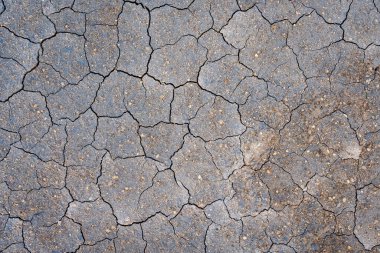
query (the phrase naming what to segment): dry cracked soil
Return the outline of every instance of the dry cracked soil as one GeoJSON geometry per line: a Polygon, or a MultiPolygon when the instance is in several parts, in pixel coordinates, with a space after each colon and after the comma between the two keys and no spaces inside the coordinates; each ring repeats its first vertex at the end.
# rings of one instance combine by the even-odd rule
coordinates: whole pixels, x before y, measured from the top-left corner
{"type": "Polygon", "coordinates": [[[380,0],[374,0],[114,0],[0,0],[0,253],[58,253],[62,252],[99,253],[129,252],[134,253],[204,252],[211,253],[380,252],[380,0]]]}

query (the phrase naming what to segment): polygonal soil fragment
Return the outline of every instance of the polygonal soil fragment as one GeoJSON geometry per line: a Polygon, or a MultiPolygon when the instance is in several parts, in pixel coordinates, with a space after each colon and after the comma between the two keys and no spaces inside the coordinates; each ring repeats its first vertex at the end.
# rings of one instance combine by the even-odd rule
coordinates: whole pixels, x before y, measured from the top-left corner
{"type": "Polygon", "coordinates": [[[207,142],[205,146],[207,150],[211,155],[215,164],[222,173],[225,180],[236,170],[240,168],[244,165],[243,156],[242,152],[240,148],[240,141],[238,137],[227,137],[227,138],[219,140],[207,142]]]}
{"type": "Polygon", "coordinates": [[[344,210],[353,211],[355,204],[355,198],[356,192],[355,187],[349,184],[345,183],[339,183],[329,179],[325,177],[321,177],[317,175],[309,181],[307,187],[308,193],[316,197],[326,210],[334,212],[337,214],[341,213],[344,210]]]}
{"type": "Polygon", "coordinates": [[[208,92],[204,91],[195,83],[188,83],[183,86],[179,87],[174,90],[174,96],[171,108],[171,121],[178,124],[189,123],[190,120],[195,117],[199,109],[207,104],[212,102],[214,100],[214,96],[208,92]]]}
{"type": "Polygon", "coordinates": [[[75,200],[82,201],[93,201],[98,198],[100,194],[99,189],[97,184],[97,180],[100,175],[101,170],[100,166],[71,166],[67,168],[66,187],[69,189],[72,196],[75,200]]]}
{"type": "Polygon", "coordinates": [[[91,167],[100,168],[100,162],[103,155],[105,151],[99,151],[88,145],[95,141],[94,135],[98,125],[98,121],[96,115],[90,110],[89,110],[81,115],[76,121],[68,123],[66,128],[67,134],[67,143],[65,146],[65,165],[70,166],[84,166],[91,167]]]}
{"type": "Polygon", "coordinates": [[[106,203],[99,199],[97,201],[84,203],[78,202],[73,202],[69,205],[66,216],[81,224],[81,230],[84,236],[85,243],[90,244],[94,244],[99,241],[103,240],[107,238],[111,239],[116,237],[117,228],[116,219],[113,215],[111,207],[106,203]]]}
{"type": "Polygon", "coordinates": [[[199,38],[199,43],[203,46],[208,49],[207,56],[208,61],[215,61],[222,58],[223,56],[230,55],[236,55],[238,54],[238,50],[232,46],[227,43],[224,39],[222,34],[217,32],[214,30],[210,30],[205,33],[199,38]]]}
{"type": "Polygon", "coordinates": [[[18,218],[11,218],[10,219],[8,215],[1,215],[0,218],[0,226],[1,224],[0,233],[1,234],[0,241],[0,249],[2,252],[6,252],[2,250],[8,249],[13,244],[20,243],[18,242],[23,242],[22,231],[23,221],[18,218]]]}
{"type": "Polygon", "coordinates": [[[20,217],[21,219],[30,221],[35,227],[50,226],[61,220],[65,213],[68,203],[72,201],[71,197],[67,189],[42,188],[40,189],[32,190],[27,192],[25,191],[12,191],[9,200],[9,211],[10,215],[20,217]]]}
{"type": "Polygon", "coordinates": [[[340,112],[332,114],[332,115],[321,120],[320,125],[319,131],[320,141],[339,154],[340,158],[347,159],[351,158],[354,159],[359,159],[362,149],[356,135],[356,133],[351,127],[346,115],[340,112]]]}
{"type": "Polygon", "coordinates": [[[41,61],[51,65],[56,70],[67,80],[72,84],[76,84],[85,77],[86,74],[88,74],[89,70],[88,62],[87,62],[85,54],[85,40],[83,37],[69,33],[60,33],[52,38],[43,42],[42,46],[43,50],[43,54],[40,58],[41,61]]]}
{"type": "Polygon", "coordinates": [[[86,12],[86,19],[87,25],[94,25],[98,24],[105,25],[116,25],[118,20],[118,16],[122,10],[123,4],[122,0],[105,1],[99,0],[90,1],[84,0],[75,0],[72,7],[74,11],[82,12],[86,12]]]}
{"type": "Polygon", "coordinates": [[[209,219],[207,219],[202,209],[199,208],[193,205],[185,205],[177,216],[170,221],[174,228],[176,235],[185,240],[195,247],[194,251],[200,251],[198,252],[204,251],[205,247],[204,242],[203,244],[207,229],[211,222],[209,219]]]}
{"type": "Polygon", "coordinates": [[[168,219],[163,215],[159,213],[145,222],[141,224],[144,236],[144,239],[148,245],[144,251],[149,252],[165,252],[169,253],[182,252],[194,252],[195,247],[190,244],[186,241],[176,235],[173,227],[168,219]]]}
{"type": "Polygon", "coordinates": [[[139,199],[141,194],[152,185],[152,181],[158,170],[153,161],[142,157],[134,158],[112,160],[108,154],[104,158],[102,164],[102,174],[99,179],[99,186],[104,200],[111,204],[118,222],[123,225],[129,225],[135,222],[141,221],[147,218],[144,212],[142,212],[138,209],[139,199]]]}
{"type": "Polygon", "coordinates": [[[64,164],[64,154],[63,154],[66,142],[66,138],[65,127],[64,125],[54,125],[50,127],[48,132],[42,137],[38,143],[30,149],[28,151],[34,154],[44,161],[54,161],[60,164],[64,164]]]}
{"type": "Polygon", "coordinates": [[[11,190],[27,190],[37,189],[41,186],[46,187],[55,187],[60,188],[64,186],[65,174],[65,168],[54,162],[42,162],[37,156],[26,153],[17,148],[12,148],[5,159],[0,162],[1,181],[5,181],[11,190]]]}
{"type": "Polygon", "coordinates": [[[12,2],[12,0],[4,0],[3,2],[6,7],[5,11],[1,14],[0,19],[0,25],[8,28],[18,35],[29,39],[34,42],[38,43],[45,39],[54,35],[55,31],[53,23],[42,13],[42,7],[40,2],[32,1],[24,1],[16,3],[12,2]]]}
{"type": "Polygon", "coordinates": [[[160,122],[168,122],[170,114],[170,104],[172,100],[173,96],[173,87],[170,85],[164,85],[145,75],[137,88],[141,91],[136,94],[135,87],[126,89],[125,92],[125,101],[126,107],[142,126],[152,126],[160,122]]]}
{"type": "Polygon", "coordinates": [[[295,184],[290,174],[289,174],[282,169],[276,165],[271,163],[267,163],[259,170],[259,177],[268,188],[269,190],[271,202],[271,207],[275,210],[279,210],[283,209],[286,205],[298,205],[303,199],[303,192],[301,188],[295,184]]]}
{"type": "Polygon", "coordinates": [[[380,40],[379,36],[380,32],[380,15],[379,10],[374,1],[365,0],[359,2],[353,1],[351,5],[350,10],[347,15],[347,19],[342,26],[345,32],[344,37],[348,41],[356,43],[360,48],[365,48],[371,44],[380,44],[380,40]]]}
{"type": "Polygon", "coordinates": [[[243,12],[241,11],[235,13],[229,21],[227,25],[222,28],[221,32],[228,43],[232,44],[236,48],[241,49],[245,47],[247,41],[251,36],[251,35],[256,33],[262,27],[268,26],[268,24],[262,17],[260,13],[256,7],[255,7],[243,12]]]}
{"type": "Polygon", "coordinates": [[[202,207],[218,199],[224,198],[230,195],[232,189],[230,183],[226,180],[223,179],[222,173],[214,164],[212,160],[212,156],[208,153],[204,145],[204,143],[201,139],[188,136],[185,137],[185,142],[181,150],[178,151],[172,159],[173,163],[172,168],[176,175],[176,179],[184,185],[190,191],[190,203],[194,203],[201,207],[202,207]]]}
{"type": "Polygon", "coordinates": [[[180,40],[182,36],[187,35],[198,37],[204,32],[212,26],[212,19],[209,12],[210,6],[206,1],[196,0],[191,3],[190,8],[182,10],[168,6],[164,6],[161,8],[156,9],[151,12],[151,21],[149,29],[149,33],[152,38],[151,44],[154,49],[161,48],[166,45],[173,44],[180,40]]]}
{"type": "Polygon", "coordinates": [[[37,60],[38,52],[41,47],[37,44],[32,43],[26,39],[21,38],[16,36],[4,28],[0,28],[0,37],[2,38],[0,41],[0,55],[2,58],[11,59],[15,60],[25,68],[25,70],[29,70],[33,68],[37,64],[37,60]]]}
{"type": "Polygon", "coordinates": [[[271,245],[270,237],[266,234],[266,230],[268,226],[268,216],[266,212],[263,212],[258,215],[253,217],[252,216],[244,217],[242,219],[243,226],[242,233],[240,237],[240,241],[243,248],[246,252],[256,252],[254,251],[264,252],[268,251],[271,245]]]}
{"type": "Polygon", "coordinates": [[[206,59],[207,50],[205,48],[198,44],[197,40],[192,36],[185,36],[173,45],[168,45],[162,48],[155,50],[152,54],[151,61],[150,59],[148,73],[159,80],[166,83],[170,83],[175,86],[179,86],[191,81],[197,81],[199,69],[206,59]]]}
{"type": "Polygon", "coordinates": [[[89,65],[91,71],[106,76],[114,69],[119,55],[119,51],[117,47],[118,37],[118,31],[116,27],[109,26],[103,25],[95,25],[91,26],[87,26],[85,34],[86,41],[85,45],[86,55],[89,65]]]}
{"type": "Polygon", "coordinates": [[[138,94],[141,92],[136,91],[136,87],[142,89],[141,84],[139,79],[122,72],[114,71],[109,76],[105,78],[98,91],[92,107],[98,116],[103,116],[118,117],[122,115],[126,110],[124,102],[125,102],[125,95],[126,90],[134,88],[134,94],[138,94]]]}
{"type": "Polygon", "coordinates": [[[110,240],[106,239],[96,243],[95,245],[81,245],[79,249],[76,251],[79,253],[95,253],[99,252],[106,253],[113,253],[115,252],[115,248],[113,242],[110,240]]]}
{"type": "Polygon", "coordinates": [[[237,252],[239,253],[243,251],[240,245],[240,241],[239,237],[242,229],[242,224],[240,221],[236,221],[228,218],[228,214],[226,209],[225,209],[224,205],[217,205],[214,211],[220,215],[227,218],[223,222],[219,223],[217,221],[209,226],[206,235],[205,242],[206,248],[206,252],[237,252]]]}
{"type": "Polygon", "coordinates": [[[190,122],[189,126],[190,130],[193,135],[198,136],[207,141],[212,140],[222,139],[231,136],[239,135],[243,133],[247,128],[240,122],[240,116],[238,112],[238,108],[236,104],[232,104],[217,96],[212,103],[209,103],[203,107],[198,111],[196,116],[190,122]]]}
{"type": "Polygon", "coordinates": [[[204,208],[204,212],[207,218],[211,220],[214,223],[220,225],[225,225],[231,222],[231,219],[229,215],[228,210],[225,204],[222,200],[218,200],[216,201],[211,203],[204,208]]]}
{"type": "Polygon", "coordinates": [[[114,239],[114,243],[116,251],[117,252],[127,252],[129,251],[139,253],[143,253],[146,245],[146,241],[144,241],[143,237],[143,233],[140,224],[132,224],[134,225],[126,226],[120,226],[118,227],[117,238],[114,239]]]}
{"type": "Polygon", "coordinates": [[[271,197],[269,193],[269,189],[260,178],[258,173],[253,171],[251,167],[244,167],[241,169],[236,171],[230,178],[233,188],[235,194],[231,197],[226,199],[225,202],[232,218],[237,219],[241,219],[241,218],[249,215],[254,216],[258,214],[264,210],[269,208],[270,206],[271,197]]]}
{"type": "Polygon", "coordinates": [[[270,127],[274,129],[282,129],[285,125],[290,119],[290,111],[288,106],[282,102],[277,101],[271,97],[266,97],[259,101],[257,101],[253,94],[248,98],[246,103],[239,108],[239,112],[241,112],[242,117],[242,121],[245,125],[250,126],[254,125],[256,121],[257,122],[264,122],[270,127]]]}
{"type": "Polygon", "coordinates": [[[227,24],[231,17],[235,12],[239,10],[239,8],[236,0],[227,0],[223,1],[215,0],[210,0],[210,15],[212,16],[213,22],[213,27],[214,29],[219,31],[221,28],[227,24]]]}
{"type": "Polygon", "coordinates": [[[0,102],[3,102],[8,100],[11,96],[17,92],[22,89],[22,83],[25,70],[22,66],[15,61],[16,60],[0,58],[0,102]]]}
{"type": "Polygon", "coordinates": [[[175,153],[176,151],[180,149],[183,143],[183,138],[188,132],[187,125],[180,125],[163,123],[159,123],[153,127],[140,127],[139,132],[141,138],[141,142],[147,156],[152,158],[163,163],[167,166],[170,166],[171,162],[171,158],[175,153]]]}
{"type": "Polygon", "coordinates": [[[68,81],[61,77],[60,73],[55,70],[50,65],[40,62],[37,67],[30,72],[26,74],[24,81],[24,88],[25,90],[42,92],[41,93],[46,96],[53,93],[57,92],[68,84],[68,81]]]}
{"type": "Polygon", "coordinates": [[[11,132],[19,132],[21,139],[20,145],[25,149],[33,148],[48,131],[51,124],[49,112],[46,107],[46,102],[44,97],[37,93],[20,91],[9,99],[9,102],[0,104],[0,127],[11,132]]]}
{"type": "Polygon", "coordinates": [[[86,30],[85,25],[86,20],[85,19],[85,15],[84,13],[76,12],[69,8],[68,8],[56,13],[52,13],[49,17],[51,20],[55,25],[57,32],[65,32],[74,33],[79,35],[83,35],[86,30]]]}
{"type": "Polygon", "coordinates": [[[362,244],[364,245],[365,249],[369,250],[380,243],[379,230],[380,229],[379,224],[380,215],[379,211],[380,205],[380,190],[372,185],[369,186],[357,191],[357,204],[355,216],[356,225],[354,231],[355,234],[362,244]]]}
{"type": "Polygon", "coordinates": [[[73,121],[77,118],[89,108],[96,97],[96,93],[99,86],[103,79],[101,76],[94,74],[89,74],[82,80],[76,85],[69,85],[65,87],[58,92],[52,95],[48,96],[47,100],[48,106],[50,110],[54,121],[57,122],[61,119],[65,119],[67,118],[73,121]]]}
{"type": "Polygon", "coordinates": [[[118,28],[120,55],[117,68],[131,74],[138,76],[142,76],[147,70],[148,61],[152,50],[150,46],[150,38],[148,32],[148,28],[150,19],[148,11],[143,8],[142,6],[127,2],[124,5],[123,11],[119,17],[118,28]]]}
{"type": "Polygon", "coordinates": [[[241,142],[241,149],[243,153],[244,159],[244,163],[247,165],[252,165],[255,170],[259,168],[264,162],[268,160],[270,154],[273,148],[278,142],[279,137],[274,129],[272,129],[265,124],[260,122],[256,122],[253,128],[249,128],[239,137],[241,142]]]}
{"type": "Polygon", "coordinates": [[[149,217],[159,212],[163,214],[167,217],[174,217],[180,210],[183,205],[187,203],[188,197],[188,192],[180,183],[175,180],[175,176],[172,170],[165,170],[157,173],[152,181],[152,185],[148,188],[144,190],[139,197],[139,210],[142,214],[141,216],[149,217]]]}
{"type": "Polygon", "coordinates": [[[342,38],[343,32],[338,25],[329,24],[325,23],[323,19],[314,12],[307,16],[301,18],[292,28],[289,33],[287,41],[288,45],[297,53],[304,51],[312,51],[320,49],[328,46],[334,42],[342,38]]]}
{"type": "Polygon", "coordinates": [[[238,58],[234,56],[226,56],[221,59],[215,62],[207,63],[201,68],[199,75],[198,81],[200,86],[206,90],[210,91],[218,95],[222,96],[229,101],[233,102],[244,103],[244,97],[236,98],[235,96],[235,92],[239,85],[241,81],[247,77],[252,75],[252,71],[251,71],[238,62],[238,58]]]}
{"type": "Polygon", "coordinates": [[[113,158],[120,157],[118,158],[138,156],[143,154],[143,150],[140,144],[140,139],[138,133],[138,125],[136,121],[126,112],[124,115],[118,118],[112,118],[102,117],[98,119],[98,125],[97,130],[95,133],[95,141],[93,144],[95,148],[108,150],[113,158]]]}
{"type": "Polygon", "coordinates": [[[80,225],[65,217],[62,220],[51,226],[34,226],[28,222],[24,227],[24,232],[25,244],[28,249],[33,253],[44,252],[72,252],[76,250],[84,241],[84,240],[81,234],[80,225]]]}

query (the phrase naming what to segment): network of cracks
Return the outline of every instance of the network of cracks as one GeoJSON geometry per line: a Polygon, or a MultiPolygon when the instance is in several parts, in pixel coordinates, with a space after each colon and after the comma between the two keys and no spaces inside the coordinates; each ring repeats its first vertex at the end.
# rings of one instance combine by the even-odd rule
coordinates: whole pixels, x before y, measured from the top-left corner
{"type": "Polygon", "coordinates": [[[374,0],[294,0],[135,0],[44,0],[40,1],[0,0],[0,251],[5,253],[44,252],[269,252],[380,252],[380,0],[374,0]]]}

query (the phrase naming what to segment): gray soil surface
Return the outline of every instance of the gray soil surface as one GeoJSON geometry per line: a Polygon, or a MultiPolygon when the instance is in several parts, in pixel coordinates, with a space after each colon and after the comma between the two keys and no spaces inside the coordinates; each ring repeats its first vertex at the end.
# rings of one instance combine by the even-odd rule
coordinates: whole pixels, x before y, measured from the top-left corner
{"type": "Polygon", "coordinates": [[[211,253],[380,252],[380,0],[199,0],[0,0],[0,253],[50,253],[77,252],[83,253],[140,252],[153,253],[202,252],[211,253]]]}

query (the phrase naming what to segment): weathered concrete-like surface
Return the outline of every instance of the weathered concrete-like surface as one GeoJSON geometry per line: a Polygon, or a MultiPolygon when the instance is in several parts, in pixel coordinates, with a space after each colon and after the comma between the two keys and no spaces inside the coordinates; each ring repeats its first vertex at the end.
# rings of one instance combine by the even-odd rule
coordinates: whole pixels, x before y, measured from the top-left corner
{"type": "Polygon", "coordinates": [[[380,0],[280,0],[41,0],[1,0],[0,5],[0,253],[41,253],[192,252],[239,253],[380,252],[380,0]]]}

